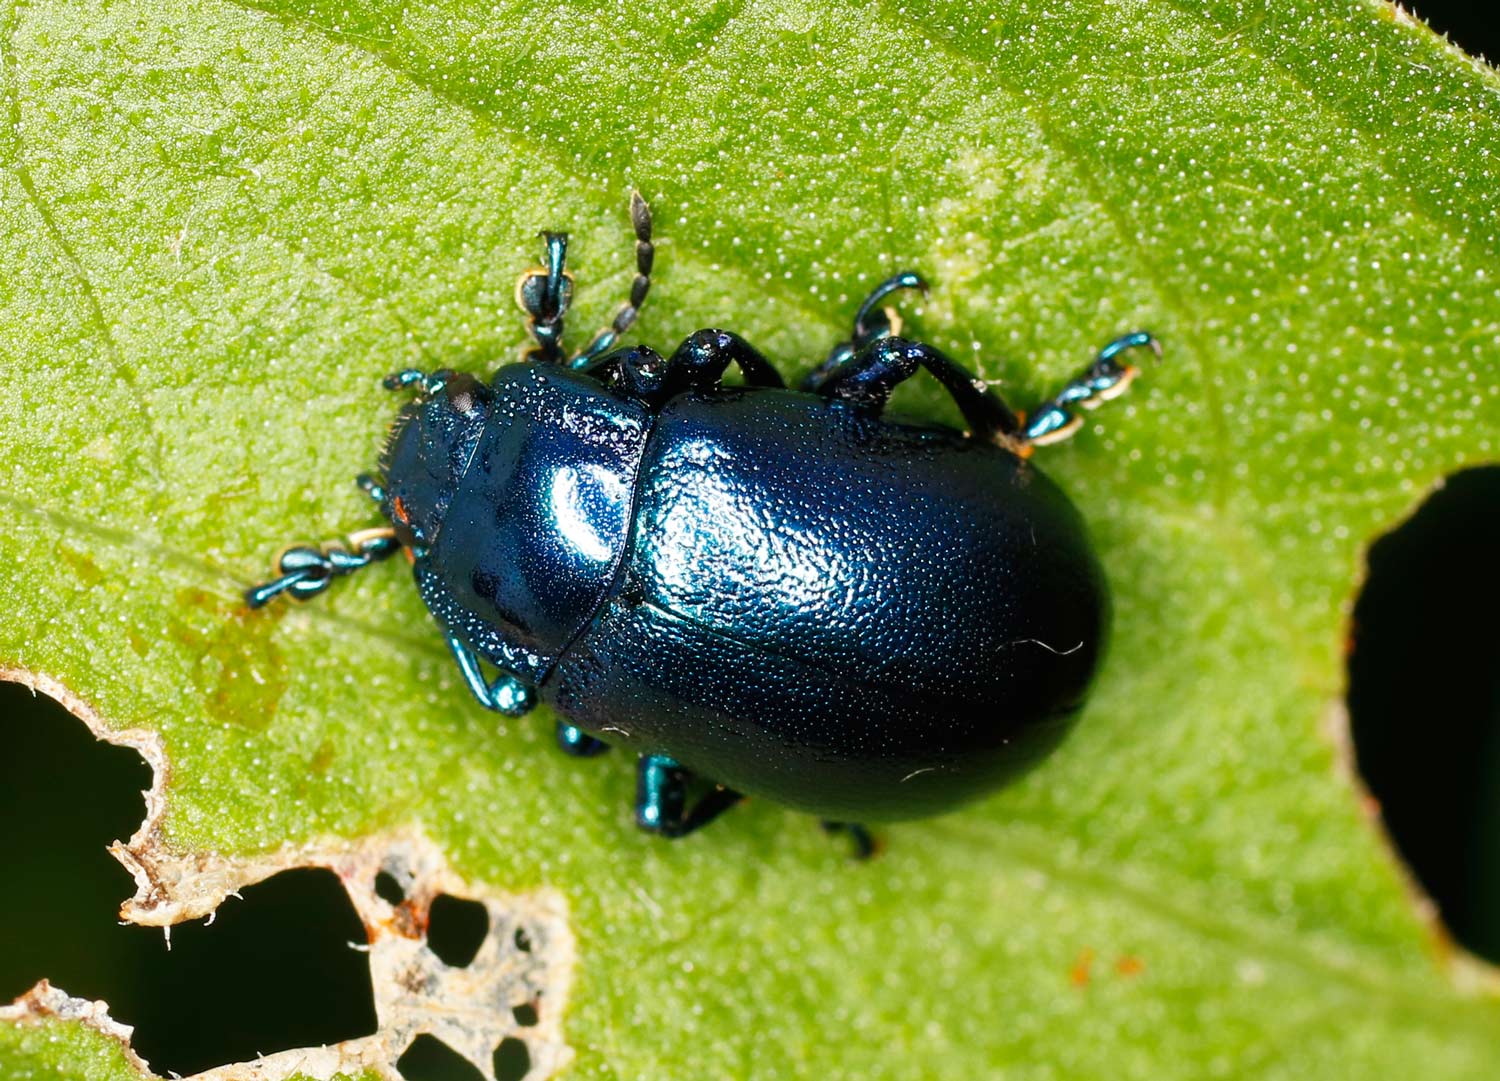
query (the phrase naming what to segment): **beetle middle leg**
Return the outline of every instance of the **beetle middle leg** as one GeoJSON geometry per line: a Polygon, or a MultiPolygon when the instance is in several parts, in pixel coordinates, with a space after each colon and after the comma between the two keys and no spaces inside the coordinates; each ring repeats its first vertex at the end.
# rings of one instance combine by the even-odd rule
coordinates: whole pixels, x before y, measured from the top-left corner
{"type": "Polygon", "coordinates": [[[815,392],[824,397],[846,401],[879,414],[897,385],[925,367],[947,389],[973,432],[981,438],[1004,444],[1018,443],[1021,421],[1001,398],[970,373],[933,346],[893,336],[876,339],[823,378],[815,392]]]}
{"type": "Polygon", "coordinates": [[[621,349],[593,361],[584,371],[607,386],[644,402],[659,404],[687,390],[709,390],[718,386],[725,370],[732,364],[739,368],[748,386],[781,388],[785,385],[778,372],[762,354],[738,335],[727,331],[708,329],[693,333],[666,359],[645,345],[621,349]]]}
{"type": "Polygon", "coordinates": [[[574,757],[594,757],[607,751],[610,747],[603,741],[590,735],[575,725],[559,719],[556,724],[556,739],[559,747],[564,753],[574,757]]]}
{"type": "Polygon", "coordinates": [[[878,284],[865,299],[856,313],[850,338],[836,344],[825,361],[801,381],[800,389],[815,393],[827,378],[856,354],[873,342],[886,337],[899,336],[903,323],[894,308],[880,305],[884,299],[896,292],[905,289],[918,289],[925,295],[928,290],[927,282],[913,271],[903,271],[878,284]]]}
{"type": "Polygon", "coordinates": [[[638,762],[636,813],[637,824],[643,829],[668,838],[682,837],[703,827],[745,798],[740,792],[719,786],[703,797],[689,810],[686,804],[689,772],[672,758],[664,755],[642,755],[638,762]]]}
{"type": "Polygon", "coordinates": [[[696,332],[683,341],[668,360],[662,379],[662,394],[668,398],[689,389],[708,390],[717,386],[728,367],[732,364],[739,368],[748,386],[780,388],[785,385],[779,373],[762,354],[737,334],[717,329],[704,329],[696,332]]]}

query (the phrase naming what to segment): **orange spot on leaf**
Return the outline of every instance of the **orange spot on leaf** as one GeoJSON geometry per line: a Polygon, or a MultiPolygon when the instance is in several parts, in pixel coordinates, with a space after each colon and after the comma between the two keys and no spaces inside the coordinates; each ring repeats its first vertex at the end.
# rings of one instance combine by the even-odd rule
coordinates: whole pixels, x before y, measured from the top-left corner
{"type": "Polygon", "coordinates": [[[1089,985],[1091,978],[1091,968],[1096,955],[1092,948],[1084,947],[1079,953],[1070,971],[1070,981],[1075,987],[1084,988],[1089,985]]]}

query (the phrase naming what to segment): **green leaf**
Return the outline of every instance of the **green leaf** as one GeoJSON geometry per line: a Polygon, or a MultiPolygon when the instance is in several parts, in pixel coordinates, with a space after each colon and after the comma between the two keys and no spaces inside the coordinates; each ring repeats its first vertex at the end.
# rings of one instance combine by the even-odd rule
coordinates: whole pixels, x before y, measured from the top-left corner
{"type": "MultiPolygon", "coordinates": [[[[548,887],[566,899],[578,956],[563,1030],[578,1077],[1045,1078],[1497,1076],[1500,1000],[1454,965],[1421,916],[1339,760],[1344,641],[1363,548],[1445,475],[1498,450],[1500,80],[1388,5],[1352,0],[936,3],[502,4],[163,0],[91,7],[41,0],[0,12],[5,118],[0,137],[0,466],[1,666],[55,677],[112,726],[160,733],[170,762],[163,844],[226,858],[419,824],[471,884],[516,893],[548,887]],[[1066,745],[1021,783],[959,814],[888,828],[884,856],[856,866],[807,819],[758,800],[697,837],[669,845],[633,831],[627,761],[571,762],[552,752],[549,719],[495,720],[470,702],[402,568],[385,564],[308,605],[247,613],[237,597],[285,540],[329,538],[372,520],[350,477],[371,466],[393,409],[376,378],[403,365],[487,370],[514,356],[525,335],[510,294],[544,227],[571,231],[578,333],[606,320],[631,275],[625,198],[634,185],[654,202],[660,269],[638,334],[669,345],[699,326],[733,326],[796,375],[822,357],[871,283],[897,268],[919,268],[937,286],[908,325],[1031,406],[1117,333],[1146,325],[1166,343],[1167,358],[1044,463],[1089,519],[1116,595],[1115,642],[1085,716],[1066,745]]],[[[57,1062],[24,1025],[0,1025],[0,1063],[57,1062]]],[[[905,408],[948,416],[931,387],[906,394],[905,408]]],[[[79,1077],[122,1075],[72,1058],[79,1077]]]]}

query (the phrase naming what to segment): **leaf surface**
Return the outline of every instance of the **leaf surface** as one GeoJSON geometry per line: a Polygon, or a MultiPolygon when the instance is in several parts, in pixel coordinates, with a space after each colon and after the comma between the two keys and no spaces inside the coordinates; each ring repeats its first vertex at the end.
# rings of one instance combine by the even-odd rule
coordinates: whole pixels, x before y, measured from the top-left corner
{"type": "MultiPolygon", "coordinates": [[[[422,824],[466,877],[512,891],[552,886],[569,900],[579,960],[565,1028],[579,1077],[1056,1078],[1496,1076],[1500,999],[1457,978],[1337,761],[1347,617],[1365,545],[1456,468],[1497,457],[1498,79],[1387,5],[1362,2],[756,3],[502,4],[159,0],[91,7],[42,0],[0,12],[4,121],[0,129],[0,550],[8,602],[0,616],[0,664],[57,677],[113,725],[159,731],[171,760],[165,839],[176,852],[258,853],[295,841],[422,824]],[[656,209],[659,272],[637,336],[665,348],[702,325],[736,328],[795,376],[819,361],[874,281],[910,266],[936,283],[907,324],[1030,407],[1116,334],[1145,325],[1167,344],[1167,358],[1042,464],[1087,516],[1116,595],[1114,645],[1085,715],[1066,745],[1021,783],[957,815],[888,828],[882,858],[856,866],[807,819],[758,800],[698,837],[668,845],[633,831],[629,762],[574,762],[552,752],[549,718],[499,720],[473,706],[403,570],[393,564],[355,576],[310,606],[247,613],[238,598],[283,541],[324,539],[372,522],[351,476],[371,467],[394,408],[377,377],[404,366],[490,371],[524,340],[511,292],[544,227],[571,231],[575,339],[607,319],[632,274],[624,199],[638,186],[656,209]]],[[[53,1061],[24,1029],[0,1029],[0,1062],[53,1061]]],[[[911,386],[902,408],[949,418],[936,390],[911,386]]]]}

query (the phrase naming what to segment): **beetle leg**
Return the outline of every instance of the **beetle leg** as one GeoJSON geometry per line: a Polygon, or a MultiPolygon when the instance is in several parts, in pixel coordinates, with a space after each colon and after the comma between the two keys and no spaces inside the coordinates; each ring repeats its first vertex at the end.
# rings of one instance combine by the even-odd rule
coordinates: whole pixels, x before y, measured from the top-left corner
{"type": "Polygon", "coordinates": [[[728,331],[705,329],[696,332],[684,340],[668,360],[662,379],[662,396],[669,397],[690,389],[706,390],[716,388],[729,364],[737,365],[748,386],[781,388],[785,385],[780,375],[764,356],[741,337],[728,331]]]}
{"type": "Polygon", "coordinates": [[[1054,397],[1037,408],[1026,422],[1019,439],[1026,446],[1040,446],[1062,441],[1081,426],[1083,420],[1073,410],[1079,407],[1093,409],[1103,402],[1123,394],[1138,373],[1137,367],[1119,363],[1116,358],[1126,349],[1148,346],[1157,356],[1161,357],[1161,345],[1147,332],[1134,332],[1116,339],[1102,349],[1091,365],[1072,380],[1054,397]]]}
{"type": "Polygon", "coordinates": [[[682,837],[703,827],[744,798],[742,794],[728,788],[718,787],[698,801],[689,811],[686,807],[686,788],[689,772],[673,759],[664,755],[642,755],[638,762],[636,813],[637,824],[643,829],[668,838],[682,837]]]}
{"type": "Polygon", "coordinates": [[[572,277],[564,270],[568,237],[566,233],[543,232],[545,265],[528,270],[518,279],[515,295],[518,304],[528,316],[527,329],[537,346],[524,350],[524,359],[559,363],[563,361],[562,342],[565,313],[572,299],[573,287],[572,277]]]}
{"type": "Polygon", "coordinates": [[[281,593],[289,593],[294,600],[306,600],[326,590],[335,578],[344,576],[395,553],[401,546],[391,527],[380,527],[358,531],[349,535],[347,545],[332,541],[319,547],[299,545],[286,548],[277,559],[279,577],[251,588],[244,593],[245,601],[250,608],[261,608],[281,593]]]}
{"type": "Polygon", "coordinates": [[[608,744],[588,734],[576,726],[560,719],[556,725],[556,738],[560,749],[566,754],[576,757],[594,757],[608,750],[608,744]]]}
{"type": "Polygon", "coordinates": [[[406,389],[416,386],[421,393],[434,394],[441,390],[454,373],[451,369],[440,369],[430,374],[418,369],[408,368],[390,374],[382,379],[382,385],[385,389],[393,391],[406,389]]]}
{"type": "Polygon", "coordinates": [[[831,374],[871,343],[882,338],[900,335],[902,325],[900,317],[892,307],[879,307],[881,300],[902,289],[918,289],[925,295],[928,291],[928,284],[915,272],[903,271],[878,284],[862,303],[856,314],[850,339],[836,343],[826,360],[802,380],[800,389],[814,393],[831,374]]]}
{"type": "Polygon", "coordinates": [[[821,820],[821,827],[830,834],[841,832],[848,834],[854,844],[854,857],[861,861],[871,859],[880,849],[880,844],[863,824],[828,820],[821,820]]]}
{"type": "Polygon", "coordinates": [[[582,371],[608,388],[640,401],[654,402],[661,399],[662,380],[667,368],[667,360],[648,346],[638,345],[619,350],[592,361],[582,371]]]}
{"type": "Polygon", "coordinates": [[[635,250],[637,271],[632,283],[628,300],[620,305],[610,323],[598,331],[590,343],[570,360],[570,366],[581,369],[609,350],[636,320],[650,287],[650,278],[654,261],[654,246],[652,242],[652,220],[649,206],[638,191],[632,191],[630,203],[630,214],[636,238],[635,250]]]}
{"type": "Polygon", "coordinates": [[[936,348],[926,344],[892,336],[875,340],[824,379],[815,391],[822,396],[847,401],[877,413],[883,408],[895,386],[925,367],[948,390],[973,432],[981,438],[1004,444],[1014,443],[1021,422],[999,396],[936,348]]]}
{"type": "Polygon", "coordinates": [[[485,680],[477,653],[461,637],[450,633],[446,638],[469,689],[484,708],[512,716],[520,716],[530,711],[535,706],[535,693],[531,688],[510,674],[504,672],[492,683],[485,680]]]}

